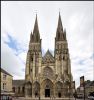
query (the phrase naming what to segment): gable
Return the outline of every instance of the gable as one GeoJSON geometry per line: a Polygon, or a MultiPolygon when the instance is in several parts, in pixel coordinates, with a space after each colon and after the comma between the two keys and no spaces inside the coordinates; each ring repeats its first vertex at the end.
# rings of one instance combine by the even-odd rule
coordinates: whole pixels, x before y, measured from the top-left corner
{"type": "Polygon", "coordinates": [[[53,63],[54,62],[54,58],[52,54],[51,54],[49,50],[48,50],[44,56],[42,60],[43,63],[48,63],[46,62],[53,63]]]}

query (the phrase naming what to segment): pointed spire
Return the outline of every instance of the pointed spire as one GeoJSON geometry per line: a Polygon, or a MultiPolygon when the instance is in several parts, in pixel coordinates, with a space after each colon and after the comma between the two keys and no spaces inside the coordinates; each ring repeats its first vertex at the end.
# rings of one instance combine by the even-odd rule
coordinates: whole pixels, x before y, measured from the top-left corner
{"type": "Polygon", "coordinates": [[[60,13],[59,11],[59,15],[58,24],[58,28],[57,26],[58,29],[63,31],[63,29],[61,17],[60,13]]]}
{"type": "Polygon", "coordinates": [[[37,17],[37,13],[36,16],[34,27],[33,33],[34,33],[38,32],[39,34],[38,24],[37,17]]]}
{"type": "Polygon", "coordinates": [[[33,35],[31,31],[30,38],[30,42],[33,42],[33,35]]]}
{"type": "Polygon", "coordinates": [[[47,53],[49,53],[50,52],[48,48],[47,53]]]}
{"type": "Polygon", "coordinates": [[[33,33],[34,37],[34,41],[37,42],[40,40],[40,36],[39,31],[37,18],[37,13],[36,16],[34,27],[33,33]]]}
{"type": "Polygon", "coordinates": [[[63,27],[61,17],[60,13],[59,11],[59,16],[57,29],[56,34],[56,40],[63,40],[63,27]]]}

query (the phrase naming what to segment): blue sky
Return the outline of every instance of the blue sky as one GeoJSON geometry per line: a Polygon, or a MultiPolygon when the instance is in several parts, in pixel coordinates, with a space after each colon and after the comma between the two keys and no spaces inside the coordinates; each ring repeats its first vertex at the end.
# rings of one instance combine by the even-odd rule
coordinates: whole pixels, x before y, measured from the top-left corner
{"type": "Polygon", "coordinates": [[[11,48],[17,51],[18,52],[17,44],[18,45],[20,45],[16,43],[18,42],[8,34],[8,37],[9,41],[5,41],[6,44],[11,48]]]}
{"type": "Polygon", "coordinates": [[[93,46],[93,27],[94,29],[93,22],[94,22],[93,15],[93,7],[94,2],[90,1],[81,1],[83,2],[75,1],[70,1],[72,2],[66,1],[50,1],[42,2],[44,1],[39,2],[29,1],[17,1],[11,2],[13,1],[8,2],[2,1],[1,4],[1,62],[2,68],[3,68],[12,74],[14,79],[24,79],[25,71],[26,56],[29,44],[31,30],[32,32],[33,30],[35,20],[36,12],[37,11],[38,18],[38,22],[40,34],[40,36],[42,39],[42,52],[44,56],[45,52],[49,49],[53,54],[54,52],[54,39],[56,35],[57,22],[58,22],[59,9],[60,9],[62,21],[63,26],[66,31],[70,56],[71,60],[71,68],[73,76],[73,78],[76,82],[77,87],[79,84],[79,80],[80,76],[85,75],[85,80],[93,80],[93,61],[94,57],[93,46]]]}

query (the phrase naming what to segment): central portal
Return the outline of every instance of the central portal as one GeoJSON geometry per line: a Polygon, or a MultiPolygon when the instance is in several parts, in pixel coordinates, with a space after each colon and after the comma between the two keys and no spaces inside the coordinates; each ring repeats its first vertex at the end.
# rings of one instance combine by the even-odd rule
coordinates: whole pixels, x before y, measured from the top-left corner
{"type": "Polygon", "coordinates": [[[45,89],[45,97],[50,97],[50,89],[45,89]]]}

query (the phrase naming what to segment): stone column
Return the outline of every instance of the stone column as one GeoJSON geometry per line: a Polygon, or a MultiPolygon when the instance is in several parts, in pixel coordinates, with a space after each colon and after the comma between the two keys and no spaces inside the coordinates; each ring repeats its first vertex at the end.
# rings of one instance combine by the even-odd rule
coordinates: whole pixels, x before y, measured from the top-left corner
{"type": "Polygon", "coordinates": [[[33,83],[32,84],[32,98],[35,98],[34,90],[33,83]]]}

